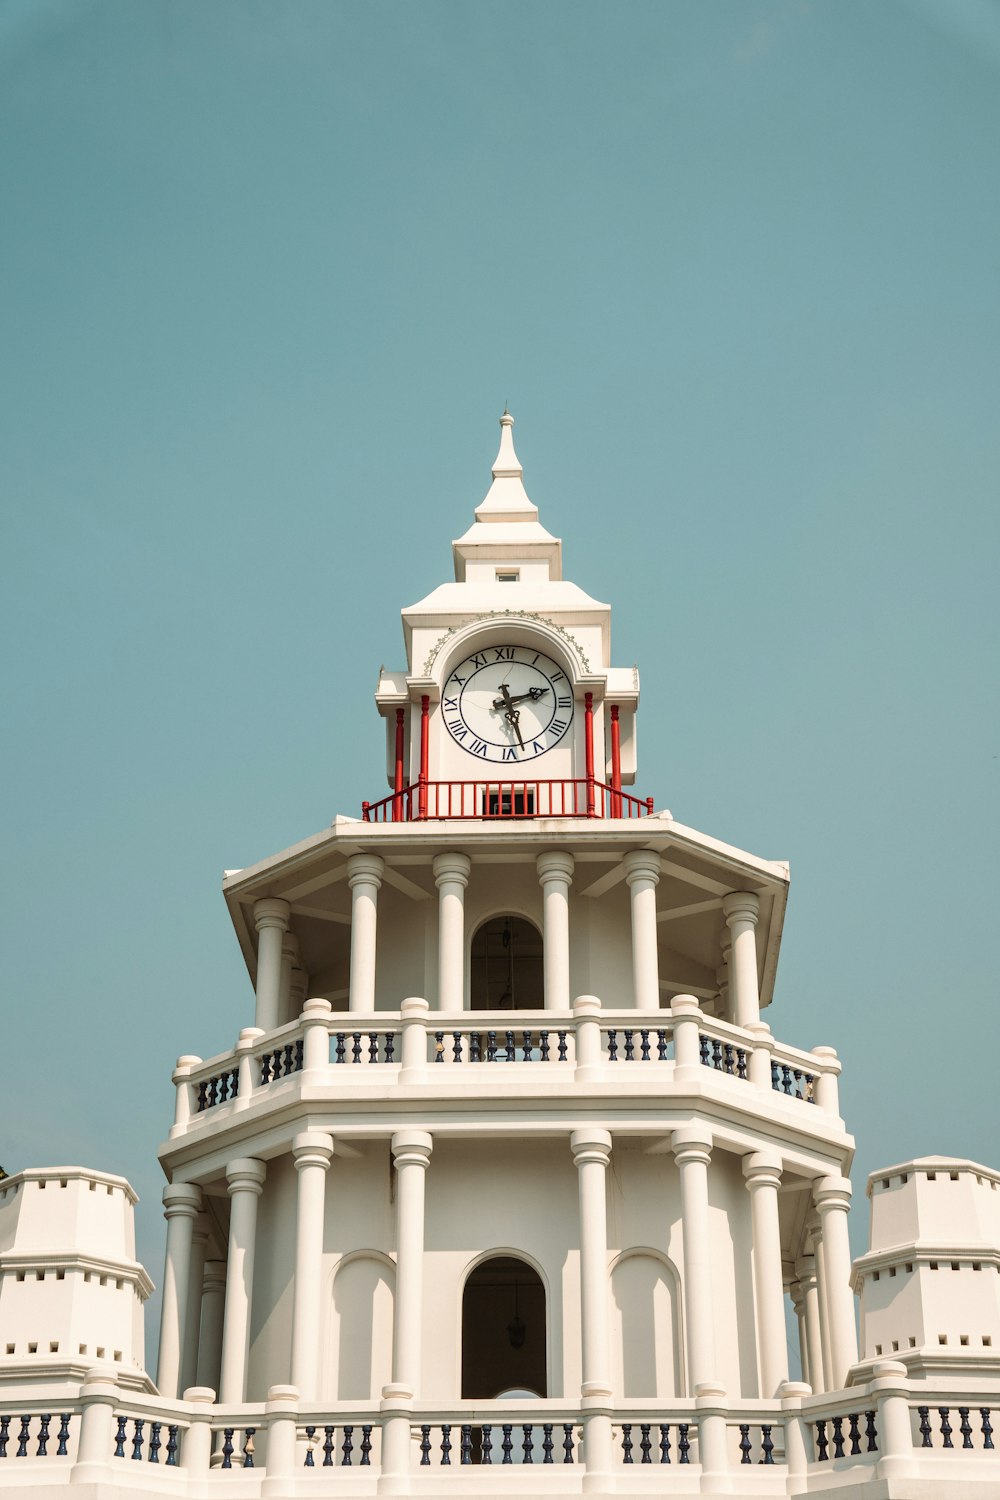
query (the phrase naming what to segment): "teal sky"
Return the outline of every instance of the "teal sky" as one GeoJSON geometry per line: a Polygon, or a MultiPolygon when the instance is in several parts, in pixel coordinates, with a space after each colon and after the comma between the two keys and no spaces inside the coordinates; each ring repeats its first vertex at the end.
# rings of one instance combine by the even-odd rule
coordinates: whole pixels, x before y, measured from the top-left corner
{"type": "Polygon", "coordinates": [[[917,1153],[944,1152],[1000,1164],[997,1141],[998,436],[1000,319],[1000,6],[991,0],[658,0],[654,3],[313,3],[307,0],[0,0],[0,485],[3,497],[4,785],[4,1167],[77,1161],[126,1173],[142,1194],[139,1252],[159,1281],[162,1237],[155,1148],[171,1120],[175,1056],[224,1050],[252,1015],[252,994],[219,892],[222,868],[248,865],[384,794],[382,734],[372,699],[379,664],[404,664],[398,610],[450,575],[450,545],[486,491],[503,401],[510,400],[528,492],[564,545],[567,576],[614,607],[614,660],[642,669],[639,791],[711,835],[792,864],[793,884],[771,1026],[784,1041],[839,1048],[845,1116],[857,1136],[855,1243],[864,1241],[864,1174],[917,1153]]]}

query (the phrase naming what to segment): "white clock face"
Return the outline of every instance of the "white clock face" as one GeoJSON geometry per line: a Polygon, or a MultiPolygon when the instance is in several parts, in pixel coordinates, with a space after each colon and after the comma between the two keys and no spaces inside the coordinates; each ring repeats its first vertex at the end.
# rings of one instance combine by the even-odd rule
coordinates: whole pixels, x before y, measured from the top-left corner
{"type": "Polygon", "coordinates": [[[459,662],[442,687],[442,706],[445,725],[455,742],[472,755],[489,762],[512,763],[532,761],[552,748],[566,736],[573,719],[573,693],[565,672],[552,659],[528,646],[490,645],[459,662]]]}

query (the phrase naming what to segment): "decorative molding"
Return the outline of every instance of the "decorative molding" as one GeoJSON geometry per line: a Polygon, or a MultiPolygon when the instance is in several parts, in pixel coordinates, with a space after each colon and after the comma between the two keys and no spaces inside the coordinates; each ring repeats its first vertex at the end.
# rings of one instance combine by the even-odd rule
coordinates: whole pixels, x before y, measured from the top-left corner
{"type": "Polygon", "coordinates": [[[453,637],[473,623],[483,623],[510,619],[525,620],[546,625],[557,633],[572,651],[584,672],[591,671],[589,660],[575,637],[564,627],[542,614],[520,610],[507,610],[483,615],[475,615],[453,626],[441,636],[432,648],[424,663],[421,676],[427,677],[431,675],[433,665],[443,646],[453,637]]]}

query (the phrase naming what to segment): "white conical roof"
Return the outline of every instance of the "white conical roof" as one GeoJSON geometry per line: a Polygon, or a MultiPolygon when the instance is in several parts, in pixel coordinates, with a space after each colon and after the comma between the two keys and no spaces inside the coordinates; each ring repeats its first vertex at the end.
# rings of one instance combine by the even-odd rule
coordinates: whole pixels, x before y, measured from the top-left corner
{"type": "Polygon", "coordinates": [[[523,470],[514,448],[512,429],[515,421],[506,407],[500,419],[501,436],[499,449],[492,468],[493,482],[485,498],[475,511],[477,522],[537,521],[538,511],[527,495],[523,483],[523,470]]]}

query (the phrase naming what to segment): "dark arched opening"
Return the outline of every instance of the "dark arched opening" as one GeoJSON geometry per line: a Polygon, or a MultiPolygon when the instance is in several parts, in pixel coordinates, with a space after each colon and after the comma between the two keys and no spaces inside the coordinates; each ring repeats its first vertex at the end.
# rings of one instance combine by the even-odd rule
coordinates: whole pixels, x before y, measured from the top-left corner
{"type": "Polygon", "coordinates": [[[507,914],[491,918],[478,928],[472,939],[470,985],[472,1009],[481,1011],[538,1010],[544,1008],[543,958],[542,935],[532,923],[521,917],[507,914]]]}
{"type": "Polygon", "coordinates": [[[539,1276],[528,1263],[511,1256],[499,1256],[483,1262],[472,1271],[464,1286],[462,1314],[462,1399],[492,1400],[509,1391],[527,1391],[543,1398],[547,1396],[547,1350],[545,1289],[539,1276]]]}

